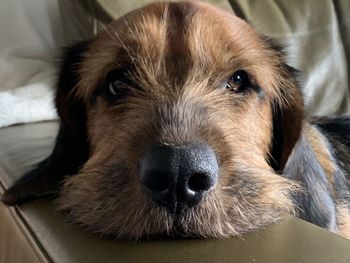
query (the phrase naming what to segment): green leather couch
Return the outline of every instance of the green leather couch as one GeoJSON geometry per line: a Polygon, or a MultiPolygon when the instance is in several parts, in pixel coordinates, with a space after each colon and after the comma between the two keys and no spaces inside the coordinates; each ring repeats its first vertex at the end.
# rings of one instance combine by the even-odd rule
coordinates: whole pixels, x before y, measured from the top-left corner
{"type": "MultiPolygon", "coordinates": [[[[200,262],[291,262],[295,263],[330,262],[335,263],[350,262],[350,241],[296,218],[286,218],[280,222],[244,236],[221,240],[156,240],[133,244],[104,239],[88,233],[84,233],[80,228],[64,223],[64,217],[55,212],[54,200],[41,200],[9,208],[0,203],[0,263],[25,262],[200,262]]],[[[284,43],[289,43],[288,49],[290,63],[304,72],[303,82],[308,114],[350,113],[348,62],[350,58],[350,1],[346,0],[293,1],[281,0],[260,1],[254,0],[231,1],[234,12],[249,21],[261,32],[274,37],[284,43]]],[[[56,122],[40,123],[14,126],[0,129],[0,194],[26,171],[50,152],[58,126],[56,122]]],[[[63,9],[69,6],[78,6],[76,17],[73,13],[61,12],[67,15],[67,27],[72,28],[72,20],[81,17],[86,26],[81,28],[90,32],[84,32],[81,38],[92,35],[101,25],[148,1],[89,0],[71,1],[61,0],[60,4],[63,9]]],[[[230,10],[228,1],[221,1],[210,1],[230,10]]]]}
{"type": "MultiPolygon", "coordinates": [[[[245,235],[241,238],[237,237],[221,240],[163,240],[149,241],[137,244],[102,239],[97,236],[83,232],[80,228],[64,223],[64,217],[55,212],[54,200],[41,200],[14,207],[9,208],[0,203],[0,263],[6,263],[57,262],[68,263],[124,262],[128,263],[145,262],[153,263],[158,262],[203,262],[237,262],[296,263],[303,262],[346,263],[350,262],[350,241],[296,218],[287,218],[278,223],[261,230],[245,235]]],[[[1,192],[12,184],[15,179],[19,177],[34,164],[48,154],[53,144],[55,134],[58,126],[56,122],[40,123],[14,126],[0,129],[0,188],[1,192]]]]}

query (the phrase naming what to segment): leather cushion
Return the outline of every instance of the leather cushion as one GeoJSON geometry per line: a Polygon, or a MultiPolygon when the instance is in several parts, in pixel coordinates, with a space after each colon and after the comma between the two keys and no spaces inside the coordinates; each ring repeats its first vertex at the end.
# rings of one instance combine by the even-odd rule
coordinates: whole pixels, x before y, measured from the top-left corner
{"type": "MultiPolygon", "coordinates": [[[[0,262],[7,262],[110,262],[255,262],[294,262],[350,262],[350,241],[296,218],[287,218],[276,224],[271,225],[264,229],[239,237],[234,237],[222,240],[160,240],[150,241],[133,244],[104,239],[90,233],[86,233],[79,227],[65,223],[63,216],[55,212],[55,205],[53,200],[40,200],[9,209],[3,205],[0,206],[0,262]]],[[[13,182],[17,178],[49,152],[52,147],[58,123],[52,122],[25,125],[20,125],[0,129],[0,181],[3,189],[9,187],[13,182]]]]}

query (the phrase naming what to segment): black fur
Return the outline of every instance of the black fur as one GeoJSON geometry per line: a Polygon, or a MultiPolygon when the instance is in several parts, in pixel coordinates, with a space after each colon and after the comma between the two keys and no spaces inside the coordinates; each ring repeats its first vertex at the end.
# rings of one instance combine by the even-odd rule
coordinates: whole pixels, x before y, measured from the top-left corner
{"type": "Polygon", "coordinates": [[[272,144],[270,152],[271,156],[269,159],[269,163],[274,170],[279,173],[281,172],[281,165],[280,160],[282,155],[283,147],[283,136],[281,118],[281,112],[278,110],[276,110],[277,106],[273,105],[272,104],[272,108],[274,111],[273,115],[272,138],[272,144]]]}
{"type": "Polygon", "coordinates": [[[314,117],[311,122],[321,129],[328,137],[333,137],[337,138],[350,152],[350,115],[346,115],[342,116],[332,116],[314,117]]]}
{"type": "Polygon", "coordinates": [[[83,58],[83,54],[88,44],[87,42],[77,44],[66,50],[60,68],[59,78],[57,83],[56,106],[61,122],[54,149],[50,156],[39,164],[38,166],[26,174],[11,187],[2,197],[4,203],[11,205],[21,203],[32,199],[36,199],[40,197],[53,196],[57,195],[64,177],[75,174],[88,158],[89,152],[86,130],[86,115],[83,102],[77,99],[73,99],[71,95],[73,88],[77,85],[78,77],[77,71],[80,63],[83,58]]]}
{"type": "Polygon", "coordinates": [[[343,116],[330,116],[314,117],[311,121],[327,138],[332,146],[331,151],[335,157],[335,160],[337,164],[344,172],[335,176],[335,186],[340,198],[350,200],[350,194],[348,190],[350,187],[350,115],[345,115],[343,116]]]}

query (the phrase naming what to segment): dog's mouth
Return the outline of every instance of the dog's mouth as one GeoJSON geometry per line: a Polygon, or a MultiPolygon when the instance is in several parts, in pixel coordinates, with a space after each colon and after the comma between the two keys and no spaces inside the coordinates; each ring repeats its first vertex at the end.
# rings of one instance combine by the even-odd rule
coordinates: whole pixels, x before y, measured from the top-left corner
{"type": "Polygon", "coordinates": [[[195,239],[204,238],[204,237],[201,233],[193,231],[193,229],[188,228],[188,223],[185,210],[181,210],[181,214],[172,214],[172,223],[171,228],[166,231],[160,231],[157,233],[149,234],[145,234],[140,237],[139,240],[165,240],[170,239],[168,240],[179,239],[195,239]]]}

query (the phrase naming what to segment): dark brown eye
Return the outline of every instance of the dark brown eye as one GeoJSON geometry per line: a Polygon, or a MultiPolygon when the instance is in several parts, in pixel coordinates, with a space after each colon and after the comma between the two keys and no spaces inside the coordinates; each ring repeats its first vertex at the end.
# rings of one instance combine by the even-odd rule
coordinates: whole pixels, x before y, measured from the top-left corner
{"type": "Polygon", "coordinates": [[[125,98],[128,94],[128,88],[127,88],[130,81],[127,76],[125,72],[121,70],[116,70],[112,72],[111,72],[107,75],[106,80],[107,95],[112,99],[120,99],[125,98]]]}
{"type": "Polygon", "coordinates": [[[230,90],[234,92],[244,92],[250,85],[249,77],[245,70],[238,70],[231,76],[227,82],[226,87],[230,90]]]}
{"type": "Polygon", "coordinates": [[[122,87],[123,83],[121,81],[117,80],[115,81],[110,82],[108,88],[108,92],[113,96],[118,96],[120,95],[122,91],[122,87]]]}

